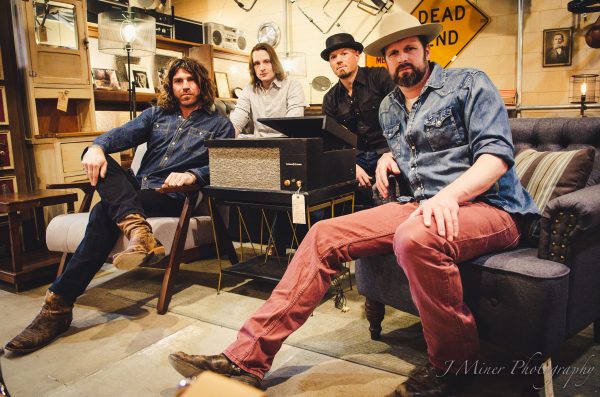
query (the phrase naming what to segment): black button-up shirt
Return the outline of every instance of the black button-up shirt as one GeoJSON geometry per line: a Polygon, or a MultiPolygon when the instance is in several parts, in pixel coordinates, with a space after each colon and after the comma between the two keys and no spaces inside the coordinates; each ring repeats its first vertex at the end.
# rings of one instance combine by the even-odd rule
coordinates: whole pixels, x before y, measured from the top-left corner
{"type": "Polygon", "coordinates": [[[323,102],[323,113],[334,118],[343,125],[358,136],[357,149],[361,151],[377,151],[388,147],[379,122],[378,114],[379,106],[384,97],[395,88],[395,84],[392,80],[387,69],[379,67],[367,68],[359,67],[352,89],[352,96],[349,96],[347,91],[339,81],[325,94],[323,102]]]}

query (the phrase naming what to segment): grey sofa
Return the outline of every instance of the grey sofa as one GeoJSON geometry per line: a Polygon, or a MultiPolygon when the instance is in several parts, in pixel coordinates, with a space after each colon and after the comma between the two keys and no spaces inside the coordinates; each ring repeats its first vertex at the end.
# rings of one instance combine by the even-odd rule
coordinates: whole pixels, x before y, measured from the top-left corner
{"type": "MultiPolygon", "coordinates": [[[[551,356],[565,340],[594,322],[595,342],[600,338],[600,118],[568,118],[528,119],[510,119],[510,123],[516,152],[529,147],[541,151],[561,151],[593,146],[596,150],[593,169],[585,188],[550,201],[541,218],[539,245],[534,248],[523,246],[513,250],[487,255],[459,265],[464,291],[464,299],[476,318],[480,337],[515,354],[529,356],[538,353],[537,357],[544,359],[551,356]]],[[[356,263],[356,279],[359,292],[367,298],[365,308],[373,340],[380,338],[385,304],[418,316],[417,310],[412,302],[406,278],[394,255],[360,258],[356,263]]]]}

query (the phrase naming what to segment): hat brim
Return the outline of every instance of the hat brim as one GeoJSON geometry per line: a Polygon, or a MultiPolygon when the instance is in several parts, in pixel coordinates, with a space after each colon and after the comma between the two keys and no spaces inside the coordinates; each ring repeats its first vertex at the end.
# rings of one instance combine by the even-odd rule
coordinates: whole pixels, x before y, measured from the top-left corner
{"type": "Polygon", "coordinates": [[[322,51],[320,55],[323,60],[328,61],[329,61],[329,57],[330,53],[336,50],[343,48],[350,48],[358,51],[362,53],[364,48],[362,44],[358,42],[353,42],[355,43],[339,43],[331,46],[322,51]]]}
{"type": "Polygon", "coordinates": [[[392,43],[409,37],[418,36],[426,36],[429,43],[436,38],[441,32],[443,28],[441,24],[433,23],[431,24],[425,24],[397,31],[380,38],[371,43],[364,48],[364,52],[368,55],[378,57],[383,55],[382,50],[392,43]]]}

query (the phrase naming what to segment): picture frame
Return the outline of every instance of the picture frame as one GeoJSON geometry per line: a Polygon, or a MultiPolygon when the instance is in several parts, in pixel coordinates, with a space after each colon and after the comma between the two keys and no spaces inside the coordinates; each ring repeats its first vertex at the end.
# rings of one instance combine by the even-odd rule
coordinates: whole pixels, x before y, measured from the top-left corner
{"type": "Polygon", "coordinates": [[[160,91],[161,88],[163,83],[163,80],[166,76],[168,71],[166,67],[158,67],[156,73],[157,71],[157,85],[156,83],[158,90],[156,91],[160,91]]]}
{"type": "Polygon", "coordinates": [[[8,125],[9,123],[7,106],[7,102],[5,86],[0,86],[0,125],[8,125]]]}
{"type": "Polygon", "coordinates": [[[18,192],[18,189],[16,181],[16,176],[8,176],[4,177],[0,177],[0,194],[3,194],[5,192],[15,193],[18,192]]]}
{"type": "Polygon", "coordinates": [[[223,72],[218,72],[214,71],[215,79],[215,83],[217,91],[217,98],[231,98],[231,92],[228,79],[227,73],[223,72]]]}
{"type": "Polygon", "coordinates": [[[12,151],[11,136],[10,131],[6,130],[0,130],[0,170],[14,169],[14,160],[12,151]]]}
{"type": "Polygon", "coordinates": [[[114,69],[100,68],[92,68],[92,74],[94,85],[94,89],[109,90],[120,90],[120,83],[118,79],[116,71],[114,69]]]}
{"type": "Polygon", "coordinates": [[[568,27],[564,28],[547,29],[543,30],[543,53],[542,57],[543,61],[543,67],[568,66],[572,64],[573,42],[573,27],[568,27]]]}
{"type": "MultiPolygon", "coordinates": [[[[131,64],[131,75],[135,86],[136,92],[150,93],[154,93],[154,87],[153,82],[149,73],[147,67],[140,65],[135,65],[131,64]]],[[[129,77],[129,70],[128,65],[125,65],[128,79],[129,77]]]]}

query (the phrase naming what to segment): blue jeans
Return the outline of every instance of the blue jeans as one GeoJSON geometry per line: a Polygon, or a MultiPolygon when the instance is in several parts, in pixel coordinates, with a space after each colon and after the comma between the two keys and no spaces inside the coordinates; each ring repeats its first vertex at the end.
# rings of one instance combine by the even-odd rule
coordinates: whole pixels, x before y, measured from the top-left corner
{"type": "MultiPolygon", "coordinates": [[[[377,166],[377,162],[382,155],[374,151],[369,151],[367,152],[361,152],[356,155],[356,164],[360,166],[372,178],[372,184],[375,184],[375,171],[377,166]]],[[[357,210],[374,207],[374,205],[371,187],[358,187],[355,193],[355,205],[358,207],[357,210]]]]}
{"type": "Polygon", "coordinates": [[[127,215],[136,213],[145,216],[179,216],[185,199],[176,198],[157,192],[152,189],[140,189],[139,184],[133,175],[123,170],[119,164],[111,157],[107,156],[108,165],[106,177],[98,180],[97,190],[102,200],[92,208],[84,237],[74,253],[67,263],[64,271],[54,282],[49,289],[53,292],[69,300],[75,300],[83,293],[95,275],[105,262],[120,235],[120,231],[116,225],[118,221],[127,215]]]}

